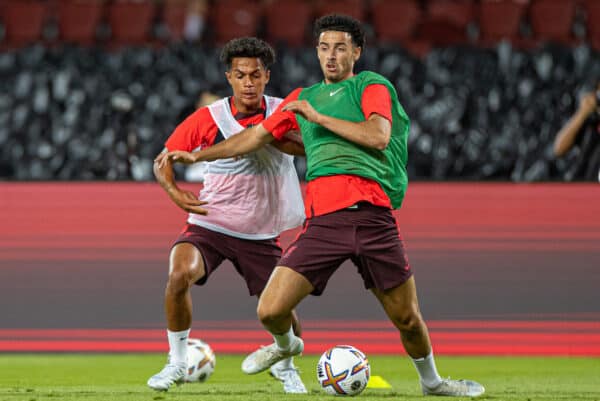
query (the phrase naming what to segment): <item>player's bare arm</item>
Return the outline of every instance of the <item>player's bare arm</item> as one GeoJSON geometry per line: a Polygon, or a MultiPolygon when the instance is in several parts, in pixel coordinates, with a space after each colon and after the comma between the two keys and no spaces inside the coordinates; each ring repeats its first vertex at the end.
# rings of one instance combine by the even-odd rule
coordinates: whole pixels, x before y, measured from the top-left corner
{"type": "Polygon", "coordinates": [[[554,154],[559,157],[564,155],[573,145],[581,127],[589,116],[596,109],[597,105],[596,97],[595,93],[587,93],[580,101],[579,107],[575,114],[571,117],[559,132],[556,137],[553,146],[554,154]]]}
{"type": "Polygon", "coordinates": [[[276,139],[260,124],[244,130],[215,145],[192,153],[181,151],[172,151],[158,157],[155,161],[155,166],[157,162],[161,166],[170,162],[177,162],[189,164],[201,161],[212,161],[225,158],[230,158],[243,155],[259,149],[276,139]]]}
{"type": "Polygon", "coordinates": [[[324,115],[316,111],[308,101],[304,100],[297,100],[289,103],[283,107],[283,111],[291,111],[300,115],[309,121],[313,122],[322,126],[344,138],[359,145],[380,150],[385,149],[390,139],[391,131],[391,124],[387,119],[377,114],[371,114],[367,120],[362,122],[351,122],[324,115]]]}
{"type": "Polygon", "coordinates": [[[300,133],[297,131],[290,131],[280,140],[275,140],[270,144],[282,152],[295,156],[306,156],[304,146],[302,142],[300,133]]]}
{"type": "MultiPolygon", "coordinates": [[[[208,214],[207,210],[201,207],[203,205],[208,202],[199,200],[195,194],[190,191],[180,189],[175,182],[173,169],[171,161],[168,158],[162,157],[161,161],[157,156],[153,168],[154,174],[158,182],[175,204],[186,212],[194,213],[204,215],[208,214]]],[[[159,156],[163,156],[167,154],[166,148],[159,156]]]]}

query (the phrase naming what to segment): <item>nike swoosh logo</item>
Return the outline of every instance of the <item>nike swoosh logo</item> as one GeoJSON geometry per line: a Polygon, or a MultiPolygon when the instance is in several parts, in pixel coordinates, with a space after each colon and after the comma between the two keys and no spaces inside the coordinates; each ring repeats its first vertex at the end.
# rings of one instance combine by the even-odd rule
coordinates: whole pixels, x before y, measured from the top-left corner
{"type": "Polygon", "coordinates": [[[339,92],[344,89],[343,86],[342,88],[338,88],[338,89],[334,91],[330,91],[329,95],[332,96],[333,96],[339,92]]]}

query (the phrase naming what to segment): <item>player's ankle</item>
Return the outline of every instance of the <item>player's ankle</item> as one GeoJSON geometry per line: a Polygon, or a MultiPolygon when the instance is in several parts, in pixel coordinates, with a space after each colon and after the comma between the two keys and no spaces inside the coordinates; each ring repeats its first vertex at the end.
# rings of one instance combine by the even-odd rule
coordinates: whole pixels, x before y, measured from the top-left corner
{"type": "Polygon", "coordinates": [[[282,350],[286,351],[290,349],[296,337],[293,332],[293,330],[291,326],[288,331],[284,333],[280,334],[273,334],[273,337],[276,344],[279,349],[282,350]]]}

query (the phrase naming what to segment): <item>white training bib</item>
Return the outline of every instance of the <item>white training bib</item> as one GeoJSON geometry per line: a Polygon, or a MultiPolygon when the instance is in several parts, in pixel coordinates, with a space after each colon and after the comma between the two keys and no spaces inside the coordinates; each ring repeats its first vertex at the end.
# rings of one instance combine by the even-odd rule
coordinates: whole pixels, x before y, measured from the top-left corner
{"type": "MultiPolygon", "coordinates": [[[[238,238],[256,240],[275,238],[283,231],[300,225],[304,219],[304,210],[299,181],[293,163],[293,156],[282,153],[269,144],[259,150],[235,159],[231,158],[208,162],[204,177],[204,187],[200,193],[199,199],[209,202],[202,207],[208,210],[208,215],[189,214],[188,223],[197,225],[238,238]]],[[[208,106],[211,115],[223,136],[227,138],[240,132],[245,128],[232,115],[228,98],[223,98],[208,106]]],[[[282,100],[278,98],[265,96],[267,118],[275,110],[282,100]]]]}

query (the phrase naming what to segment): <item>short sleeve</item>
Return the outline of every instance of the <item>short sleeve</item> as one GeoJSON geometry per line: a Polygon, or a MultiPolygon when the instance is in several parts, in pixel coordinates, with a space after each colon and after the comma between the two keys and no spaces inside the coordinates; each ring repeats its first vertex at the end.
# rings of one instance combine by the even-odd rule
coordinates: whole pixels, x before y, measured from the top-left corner
{"type": "Polygon", "coordinates": [[[388,88],[382,84],[371,84],[364,89],[361,101],[362,110],[366,120],[374,113],[378,114],[392,122],[391,99],[388,88]]]}
{"type": "Polygon", "coordinates": [[[266,119],[262,123],[263,127],[273,135],[277,139],[282,139],[285,134],[289,131],[298,130],[299,126],[295,114],[289,111],[281,111],[284,106],[292,101],[297,100],[302,89],[303,88],[297,88],[287,96],[273,113],[266,119]]]}
{"type": "Polygon", "coordinates": [[[213,144],[218,130],[207,107],[203,107],[190,115],[182,122],[177,126],[165,143],[165,147],[170,151],[177,150],[181,150],[190,152],[199,147],[207,147],[213,144]]]}

